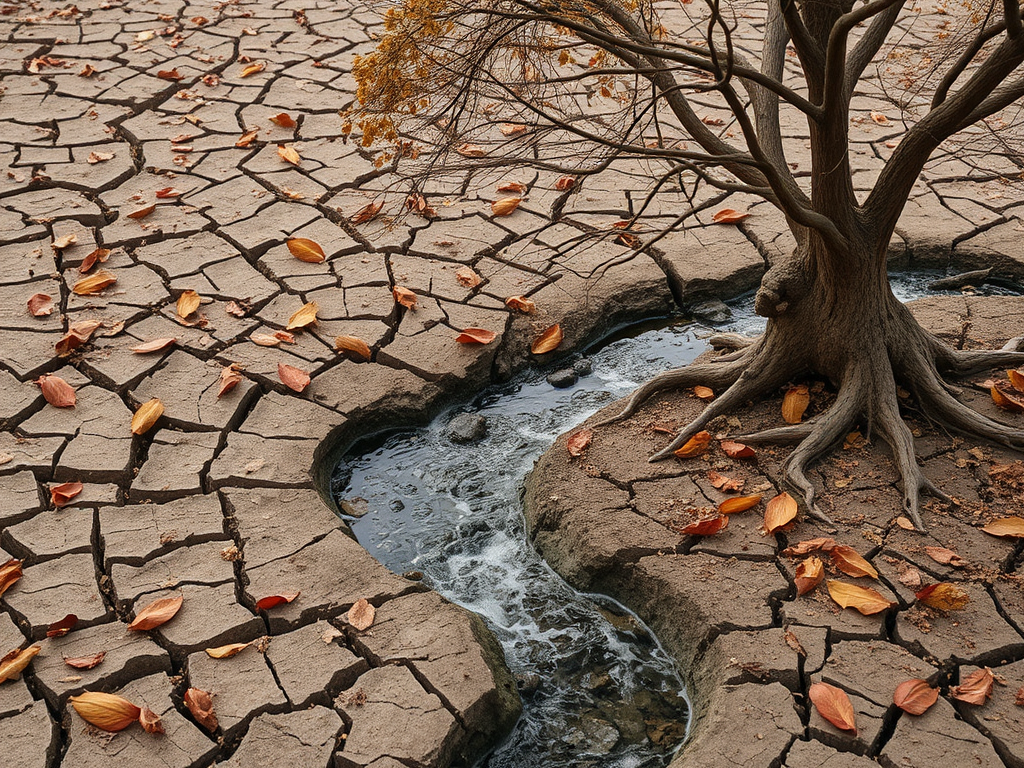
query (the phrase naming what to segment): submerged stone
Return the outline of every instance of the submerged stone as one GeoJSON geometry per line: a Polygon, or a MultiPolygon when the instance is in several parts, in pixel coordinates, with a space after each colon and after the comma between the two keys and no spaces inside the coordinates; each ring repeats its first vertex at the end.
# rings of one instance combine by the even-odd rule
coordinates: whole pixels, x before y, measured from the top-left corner
{"type": "Polygon", "coordinates": [[[478,414],[462,413],[452,418],[445,431],[446,436],[454,442],[462,444],[477,442],[485,437],[487,433],[487,423],[485,417],[478,414]]]}

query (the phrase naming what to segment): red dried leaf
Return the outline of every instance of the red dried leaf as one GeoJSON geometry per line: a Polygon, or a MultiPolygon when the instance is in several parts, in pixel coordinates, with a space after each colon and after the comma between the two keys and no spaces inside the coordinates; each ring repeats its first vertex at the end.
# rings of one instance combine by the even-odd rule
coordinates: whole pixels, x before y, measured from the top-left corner
{"type": "Polygon", "coordinates": [[[68,331],[55,345],[55,349],[58,355],[65,355],[88,341],[92,335],[102,324],[100,321],[81,321],[70,326],[68,331]]]}
{"type": "Polygon", "coordinates": [[[219,398],[231,391],[240,383],[243,377],[240,372],[241,366],[235,362],[222,369],[217,397],[219,398]]]}
{"type": "Polygon", "coordinates": [[[40,388],[44,398],[50,405],[61,408],[74,407],[76,403],[76,392],[66,381],[56,375],[45,374],[35,381],[40,388]]]}
{"type": "Polygon", "coordinates": [[[895,705],[909,714],[914,715],[921,715],[931,707],[937,700],[939,692],[937,688],[931,687],[924,679],[912,679],[903,682],[895,690],[893,700],[895,705]]]}
{"type": "Polygon", "coordinates": [[[720,446],[724,453],[731,458],[747,458],[756,456],[753,448],[744,444],[727,440],[720,441],[720,446]]]}
{"type": "Polygon", "coordinates": [[[726,224],[731,224],[747,219],[751,214],[747,213],[742,213],[730,208],[720,210],[714,214],[712,218],[715,223],[726,224]]]}
{"type": "Polygon", "coordinates": [[[140,708],[139,723],[147,733],[154,734],[164,734],[165,730],[162,724],[160,716],[146,706],[140,708]]]}
{"type": "Polygon", "coordinates": [[[284,603],[291,603],[300,596],[301,592],[293,593],[282,593],[265,597],[257,601],[256,606],[257,610],[267,610],[284,603]]]}
{"type": "Polygon", "coordinates": [[[562,176],[555,182],[554,187],[557,191],[567,191],[572,189],[576,184],[576,179],[571,176],[562,176]]]}
{"type": "Polygon", "coordinates": [[[178,197],[183,193],[173,187],[167,187],[156,191],[154,196],[158,199],[169,199],[178,197]]]}
{"type": "Polygon", "coordinates": [[[379,214],[383,207],[383,201],[379,202],[372,202],[359,209],[356,213],[349,217],[350,222],[357,225],[371,221],[379,214]]]}
{"type": "Polygon", "coordinates": [[[855,716],[853,706],[847,694],[841,689],[826,683],[819,682],[811,685],[809,691],[809,697],[819,714],[826,720],[841,730],[850,731],[856,734],[855,716]]]}
{"type": "Polygon", "coordinates": [[[46,316],[51,314],[53,310],[53,301],[50,295],[42,293],[36,293],[29,298],[27,304],[30,314],[36,317],[46,316]]]}
{"type": "Polygon", "coordinates": [[[743,479],[733,479],[723,475],[711,469],[708,474],[708,479],[713,487],[724,492],[737,492],[741,490],[745,482],[743,479]]]}
{"type": "Polygon", "coordinates": [[[86,670],[91,669],[99,665],[105,659],[106,651],[101,651],[91,656],[79,657],[63,657],[64,663],[73,668],[86,670]]]}
{"type": "Polygon", "coordinates": [[[169,70],[158,70],[156,74],[158,78],[176,82],[184,79],[184,76],[179,73],[176,68],[169,70]]]}
{"type": "Polygon", "coordinates": [[[15,583],[22,577],[22,561],[12,558],[0,566],[0,597],[15,583]]]}
{"type": "Polygon", "coordinates": [[[336,336],[335,343],[335,349],[343,354],[350,359],[359,362],[365,362],[371,359],[371,350],[368,344],[364,341],[356,336],[344,335],[336,336]]]}
{"type": "Polygon", "coordinates": [[[592,430],[588,429],[583,429],[576,432],[567,439],[567,450],[571,457],[580,457],[592,442],[593,434],[592,430]]]}
{"type": "Polygon", "coordinates": [[[516,210],[522,202],[522,197],[514,197],[504,198],[493,202],[491,205],[492,212],[494,216],[508,216],[516,210]]]}
{"type": "Polygon", "coordinates": [[[990,669],[986,667],[978,670],[963,679],[960,685],[950,687],[949,693],[952,698],[974,705],[983,705],[992,693],[995,678],[990,669]]]}
{"type": "Polygon", "coordinates": [[[782,554],[792,557],[805,555],[817,551],[822,551],[829,552],[837,545],[834,539],[826,537],[802,541],[793,546],[786,548],[782,554]]]}
{"type": "Polygon", "coordinates": [[[1016,390],[1008,382],[998,381],[992,384],[990,392],[993,401],[997,407],[1010,412],[1019,412],[1024,411],[1024,394],[1016,390]]]}
{"type": "Polygon", "coordinates": [[[297,125],[296,121],[288,114],[283,112],[268,118],[272,123],[284,128],[291,128],[297,125]]]}
{"type": "Polygon", "coordinates": [[[535,302],[523,296],[510,296],[505,301],[505,305],[520,312],[527,314],[532,313],[536,308],[535,302]]]}
{"type": "Polygon", "coordinates": [[[966,565],[967,561],[951,550],[946,548],[929,546],[924,548],[927,555],[936,562],[958,568],[966,565]]]}
{"type": "Polygon", "coordinates": [[[87,274],[97,262],[102,263],[106,262],[111,252],[110,249],[102,248],[97,248],[87,255],[79,266],[79,274],[87,274]]]}
{"type": "Polygon", "coordinates": [[[135,220],[140,220],[149,216],[155,211],[156,204],[154,203],[127,214],[127,218],[135,220]]]}
{"type": "Polygon", "coordinates": [[[726,515],[719,515],[715,517],[702,519],[697,521],[677,530],[681,533],[689,535],[706,536],[714,535],[728,527],[730,518],[726,515]]]}
{"type": "Polygon", "coordinates": [[[46,637],[51,638],[58,637],[62,637],[68,634],[78,623],[78,617],[73,614],[68,614],[62,619],[49,625],[46,632],[46,637]]]}
{"type": "Polygon", "coordinates": [[[85,692],[80,695],[70,697],[70,702],[80,717],[91,725],[109,732],[116,732],[122,730],[138,720],[141,709],[122,697],[112,694],[101,692],[85,692]]]}
{"type": "Polygon", "coordinates": [[[73,481],[50,487],[51,500],[55,507],[61,507],[65,505],[82,492],[84,487],[82,483],[77,481],[73,481]]]}
{"type": "Polygon", "coordinates": [[[416,309],[417,299],[416,293],[406,288],[399,286],[393,287],[393,297],[397,303],[411,310],[416,309]]]}
{"type": "Polygon", "coordinates": [[[293,391],[301,393],[310,385],[310,377],[308,373],[296,367],[282,363],[278,363],[278,373],[280,381],[293,391]]]}

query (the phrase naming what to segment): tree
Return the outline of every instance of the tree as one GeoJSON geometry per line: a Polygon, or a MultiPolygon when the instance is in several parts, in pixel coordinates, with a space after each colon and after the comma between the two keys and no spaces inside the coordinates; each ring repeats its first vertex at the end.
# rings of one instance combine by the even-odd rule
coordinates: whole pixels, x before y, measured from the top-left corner
{"type": "Polygon", "coordinates": [[[868,67],[878,59],[901,18],[914,13],[905,0],[775,0],[753,4],[682,0],[404,0],[387,12],[379,46],[355,64],[360,105],[353,124],[365,146],[383,142],[390,147],[379,163],[408,152],[410,137],[418,136],[432,155],[426,165],[474,156],[482,167],[521,163],[581,180],[624,158],[654,164],[651,196],[668,183],[691,189],[690,203],[672,226],[715,201],[700,190],[750,193],[770,202],[784,214],[798,247],[769,266],[756,295],[756,312],[768,318],[765,332],[755,340],[734,340],[731,351],[713,361],[663,373],[640,388],[617,419],[630,415],[646,397],[665,388],[704,385],[725,391],[651,460],[666,458],[718,416],[807,372],[825,376],[839,388],[834,406],[813,420],[736,438],[747,443],[796,443],[785,467],[788,481],[801,491],[810,515],[827,522],[804,470],[860,423],[889,443],[902,480],[905,510],[921,531],[921,492],[947,499],[916,464],[913,436],[899,413],[897,385],[911,391],[925,415],[957,431],[1022,448],[1024,433],[979,414],[957,401],[942,376],[1024,362],[1014,343],[999,351],[956,351],[925,332],[891,292],[887,277],[887,247],[908,196],[929,157],[948,138],[1000,113],[1024,95],[1024,35],[1018,0],[1004,0],[959,12],[953,54],[938,58],[898,94],[909,126],[867,194],[856,193],[850,159],[851,102],[868,67]],[[798,179],[787,160],[782,124],[801,119],[809,135],[811,171],[798,179]],[[726,129],[697,114],[715,107],[732,115],[726,129]],[[497,126],[504,135],[500,158],[482,145],[497,126]],[[749,51],[750,29],[762,31],[760,48],[749,51]]]}

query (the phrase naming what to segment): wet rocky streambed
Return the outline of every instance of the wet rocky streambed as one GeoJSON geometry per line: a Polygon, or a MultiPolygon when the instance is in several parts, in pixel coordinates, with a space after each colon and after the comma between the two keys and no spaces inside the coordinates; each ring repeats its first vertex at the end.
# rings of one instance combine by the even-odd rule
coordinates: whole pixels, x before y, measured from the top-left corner
{"type": "MultiPolygon", "coordinates": [[[[642,768],[665,765],[685,738],[689,722],[686,692],[679,672],[648,629],[624,607],[602,596],[578,593],[553,572],[529,544],[520,500],[524,477],[556,437],[660,371],[688,363],[708,348],[703,339],[717,330],[758,333],[764,321],[752,313],[752,295],[731,303],[728,318],[719,305],[714,322],[675,319],[629,329],[604,340],[582,356],[560,361],[557,370],[528,370],[508,383],[488,388],[470,403],[437,418],[425,428],[391,434],[355,448],[335,469],[332,488],[361,545],[396,573],[421,572],[425,583],[447,598],[481,615],[497,636],[523,696],[524,712],[510,737],[483,762],[489,768],[642,768]]],[[[895,275],[894,291],[902,301],[924,295],[936,272],[895,275]]],[[[994,286],[984,292],[1004,293],[1008,290],[994,286]]]]}

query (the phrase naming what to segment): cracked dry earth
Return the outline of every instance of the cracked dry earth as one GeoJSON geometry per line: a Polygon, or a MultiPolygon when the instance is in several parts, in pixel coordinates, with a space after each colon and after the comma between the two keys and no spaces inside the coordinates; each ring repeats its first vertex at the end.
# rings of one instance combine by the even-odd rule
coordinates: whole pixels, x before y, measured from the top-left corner
{"type": "MultiPolygon", "coordinates": [[[[0,559],[23,560],[23,576],[0,598],[0,652],[39,646],[20,679],[0,683],[0,740],[6,762],[22,768],[233,765],[439,766],[468,761],[507,729],[519,706],[500,652],[479,620],[415,582],[388,572],[357,545],[321,496],[333,454],[369,431],[426,419],[449,402],[525,365],[531,338],[558,321],[569,350],[620,323],[752,289],[772,255],[790,245],[781,218],[753,200],[728,201],[753,213],[739,226],[704,228],[701,216],[650,254],[615,246],[613,223],[629,215],[651,189],[649,166],[620,162],[574,193],[558,193],[554,176],[530,175],[526,200],[510,217],[491,216],[492,187],[448,176],[419,187],[438,215],[397,217],[409,191],[398,174],[340,137],[339,111],[353,100],[352,59],[369,48],[379,18],[359,2],[6,2],[0,8],[0,559]],[[151,735],[135,725],[113,736],[87,727],[67,701],[82,691],[114,692],[161,715],[166,734],[151,735]],[[184,598],[178,615],[152,632],[129,632],[126,625],[144,605],[167,595],[184,598]],[[210,691],[220,726],[207,733],[182,703],[188,687],[210,691]],[[105,269],[117,282],[86,296],[71,291],[97,248],[110,252],[89,274],[105,269]],[[74,409],[48,405],[34,380],[55,373],[77,391],[74,409]],[[296,310],[317,301],[319,321],[273,347],[252,342],[285,330],[296,310]],[[156,397],[165,409],[154,429],[132,436],[132,412],[156,397]],[[298,236],[318,242],[327,258],[317,265],[294,259],[284,241],[298,236]],[[360,364],[334,351],[338,335],[358,336],[371,348],[371,361],[360,364]],[[378,608],[372,629],[357,633],[344,616],[361,597],[378,608]],[[470,325],[492,330],[497,340],[481,348],[455,344],[456,332],[470,325]],[[281,384],[279,363],[306,371],[313,380],[301,395],[281,384]],[[99,324],[86,342],[60,355],[57,342],[80,324],[99,324]],[[537,302],[534,316],[510,314],[503,299],[522,293],[537,302]],[[356,225],[349,219],[369,202],[382,198],[387,204],[379,218],[356,225]],[[81,482],[83,491],[57,509],[50,486],[81,482]],[[419,294],[419,309],[407,312],[391,298],[398,284],[419,294]],[[242,369],[238,386],[218,398],[221,371],[233,363],[242,369]],[[258,641],[234,657],[212,660],[205,648],[258,641]],[[26,307],[34,293],[53,297],[54,312],[34,317],[26,307]],[[189,290],[201,297],[198,312],[180,318],[176,302],[189,290]],[[79,619],[70,634],[47,638],[47,628],[71,613],[79,619]],[[297,592],[295,601],[259,611],[261,597],[297,592]],[[101,664],[77,671],[63,660],[102,653],[101,664]],[[483,281],[469,288],[454,273],[470,265],[483,281]],[[132,349],[168,337],[174,344],[142,355],[132,349]],[[580,235],[610,235],[578,253],[580,235]]],[[[703,651],[741,660],[723,679],[693,680],[695,696],[717,696],[713,714],[751,732],[742,762],[775,764],[795,736],[814,735],[787,751],[787,765],[846,765],[830,749],[861,751],[902,743],[921,765],[951,745],[977,745],[978,761],[1000,758],[1015,767],[1016,720],[994,703],[955,720],[947,699],[914,729],[888,711],[881,684],[862,681],[859,659],[884,660],[881,674],[940,661],[943,682],[968,665],[1020,658],[1019,586],[972,580],[968,650],[953,636],[906,621],[909,611],[869,623],[816,604],[783,602],[788,583],[774,549],[751,532],[746,551],[733,539],[683,546],[682,555],[637,563],[703,563],[696,575],[723,567],[713,590],[738,595],[709,625],[730,630],[703,651]],[[855,690],[864,731],[853,740],[793,709],[793,696],[816,674],[855,690]],[[806,659],[765,643],[781,638],[784,604],[798,611],[806,659]],[[749,676],[776,681],[748,698],[749,676]]],[[[913,195],[892,248],[894,263],[963,268],[992,264],[1004,278],[1022,278],[1019,168],[996,150],[979,165],[953,147],[938,155],[913,195]]],[[[852,159],[869,181],[901,128],[869,119],[883,91],[868,84],[859,99],[852,159]]],[[[890,576],[902,558],[928,574],[936,570],[878,518],[875,563],[890,576]]],[[[978,540],[963,526],[960,552],[976,565],[975,544],[993,571],[1019,561],[1019,550],[978,540]]],[[[651,229],[676,212],[684,195],[668,186],[648,209],[651,229]]],[[[640,606],[685,665],[694,659],[677,640],[686,634],[652,615],[640,606]]],[[[683,569],[662,573],[667,591],[686,582],[697,602],[704,593],[683,569]]],[[[704,765],[735,764],[739,757],[712,754],[698,738],[693,753],[704,765]]],[[[639,518],[625,540],[646,536],[654,523],[639,518]]],[[[933,467],[960,454],[936,448],[933,467]]],[[[940,25],[943,17],[925,11],[916,23],[940,25]]],[[[887,499],[884,486],[850,490],[887,499]]],[[[623,492],[602,486],[610,504],[623,492]]]]}
{"type": "MultiPolygon", "coordinates": [[[[628,421],[593,428],[592,441],[579,459],[569,456],[567,432],[539,462],[527,484],[526,512],[534,543],[559,572],[579,589],[610,594],[637,612],[666,644],[688,676],[696,723],[690,740],[673,765],[751,765],[795,768],[941,765],[1024,766],[1024,710],[1017,699],[1024,686],[1024,542],[994,537],[979,530],[989,520],[1020,513],[1024,461],[1009,449],[952,438],[910,415],[924,472],[958,503],[928,502],[924,517],[929,533],[917,533],[900,513],[901,497],[888,449],[855,439],[817,466],[814,479],[823,509],[838,523],[835,532],[805,517],[772,537],[761,532],[765,504],[731,516],[725,530],[707,537],[682,535],[679,530],[738,494],[763,494],[765,501],[785,489],[781,472],[787,450],[760,447],[752,458],[730,459],[716,444],[701,457],[650,464],[645,460],[669,439],[665,433],[699,414],[702,402],[692,392],[656,396],[628,421]],[[893,607],[872,616],[841,608],[829,596],[825,581],[803,596],[797,596],[794,567],[806,557],[783,552],[798,542],[828,536],[869,558],[879,577],[850,578],[830,564],[825,577],[877,590],[893,607]],[[855,712],[856,734],[841,730],[823,718],[808,699],[809,686],[822,681],[846,691],[855,712]],[[937,703],[919,717],[903,713],[892,700],[898,683],[916,678],[942,690],[937,703]],[[959,702],[949,689],[983,667],[992,667],[997,681],[990,699],[981,705],[959,702]],[[965,608],[946,611],[929,607],[914,597],[925,585],[955,583],[969,598],[965,608]],[[715,488],[712,471],[741,482],[741,488],[728,494],[715,488]],[[951,550],[960,557],[943,564],[927,548],[951,550]]],[[[1023,327],[1019,298],[927,299],[910,304],[923,325],[953,344],[980,339],[999,345],[1023,327]]],[[[713,422],[709,430],[718,436],[756,431],[782,422],[780,397],[713,422]]],[[[990,417],[1022,421],[994,407],[979,376],[964,398],[990,417]]],[[[830,406],[828,388],[814,388],[809,416],[830,406]]],[[[623,408],[619,401],[593,417],[595,423],[623,408]]]]}

